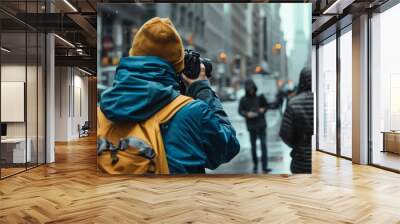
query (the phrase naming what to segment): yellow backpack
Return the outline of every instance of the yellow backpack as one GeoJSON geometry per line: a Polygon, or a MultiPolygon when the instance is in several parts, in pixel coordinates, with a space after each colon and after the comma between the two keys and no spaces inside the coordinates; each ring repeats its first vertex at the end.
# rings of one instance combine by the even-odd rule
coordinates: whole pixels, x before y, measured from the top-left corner
{"type": "Polygon", "coordinates": [[[127,122],[113,122],[107,119],[100,109],[97,109],[98,120],[97,129],[97,153],[98,151],[97,161],[98,169],[105,173],[112,174],[144,174],[148,173],[161,174],[169,174],[169,170],[165,151],[162,136],[160,130],[160,125],[167,122],[181,108],[192,101],[192,98],[186,96],[180,95],[167,105],[147,120],[141,123],[127,122]]]}

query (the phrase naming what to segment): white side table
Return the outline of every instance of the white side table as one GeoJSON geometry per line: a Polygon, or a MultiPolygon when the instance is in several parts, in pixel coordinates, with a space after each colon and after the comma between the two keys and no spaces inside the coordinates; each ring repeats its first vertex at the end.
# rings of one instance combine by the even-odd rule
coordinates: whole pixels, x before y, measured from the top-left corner
{"type": "Polygon", "coordinates": [[[14,145],[13,150],[13,163],[20,163],[31,162],[31,150],[32,142],[30,138],[27,138],[27,148],[25,152],[25,138],[7,138],[5,139],[1,139],[1,144],[4,145],[14,145]]]}

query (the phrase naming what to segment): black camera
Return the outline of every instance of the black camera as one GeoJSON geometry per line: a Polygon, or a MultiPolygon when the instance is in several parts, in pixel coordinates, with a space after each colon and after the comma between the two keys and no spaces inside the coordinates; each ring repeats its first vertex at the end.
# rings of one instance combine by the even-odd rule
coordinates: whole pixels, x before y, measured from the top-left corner
{"type": "Polygon", "coordinates": [[[202,58],[200,57],[200,53],[189,49],[185,49],[184,64],[184,68],[183,72],[187,77],[191,79],[197,79],[200,73],[200,68],[201,62],[205,67],[206,76],[209,78],[211,77],[212,68],[212,64],[210,59],[206,58],[202,58]]]}

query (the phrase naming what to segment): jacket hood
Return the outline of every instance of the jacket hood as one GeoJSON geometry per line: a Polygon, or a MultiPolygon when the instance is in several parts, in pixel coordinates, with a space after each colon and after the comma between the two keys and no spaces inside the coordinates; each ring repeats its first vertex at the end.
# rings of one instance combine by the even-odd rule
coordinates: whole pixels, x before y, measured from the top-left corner
{"type": "Polygon", "coordinates": [[[300,77],[298,87],[298,93],[309,91],[311,91],[312,87],[311,89],[311,72],[310,68],[306,67],[304,68],[303,68],[300,74],[300,77]]]}
{"type": "Polygon", "coordinates": [[[257,86],[256,85],[252,79],[247,79],[244,84],[245,88],[246,95],[249,96],[251,91],[253,90],[254,91],[254,95],[256,95],[257,90],[257,86]]]}
{"type": "Polygon", "coordinates": [[[121,58],[120,63],[117,68],[114,80],[113,86],[105,91],[102,95],[100,101],[100,108],[107,118],[112,121],[126,121],[141,122],[146,120],[169,103],[179,95],[179,87],[174,70],[173,66],[166,61],[158,57],[152,56],[134,56],[132,57],[121,58]]]}

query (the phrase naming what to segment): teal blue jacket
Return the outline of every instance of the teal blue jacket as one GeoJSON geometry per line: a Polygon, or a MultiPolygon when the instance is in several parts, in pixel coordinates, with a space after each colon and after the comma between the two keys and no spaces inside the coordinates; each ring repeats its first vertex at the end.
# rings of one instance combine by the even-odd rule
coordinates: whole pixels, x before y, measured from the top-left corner
{"type": "MultiPolygon", "coordinates": [[[[214,169],[223,163],[227,163],[238,154],[240,148],[235,131],[228,119],[219,100],[211,89],[208,81],[197,81],[188,88],[188,95],[196,99],[182,108],[166,123],[162,125],[161,129],[167,157],[170,173],[174,174],[197,173],[205,173],[205,168],[214,169]]],[[[176,98],[179,94],[179,87],[174,69],[169,63],[158,57],[152,56],[136,56],[132,57],[122,58],[116,72],[113,85],[101,95],[100,108],[108,119],[115,122],[122,122],[126,121],[141,122],[147,119],[176,98]]]]}

